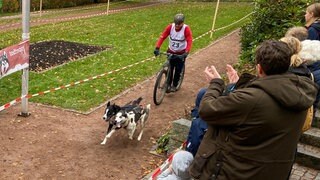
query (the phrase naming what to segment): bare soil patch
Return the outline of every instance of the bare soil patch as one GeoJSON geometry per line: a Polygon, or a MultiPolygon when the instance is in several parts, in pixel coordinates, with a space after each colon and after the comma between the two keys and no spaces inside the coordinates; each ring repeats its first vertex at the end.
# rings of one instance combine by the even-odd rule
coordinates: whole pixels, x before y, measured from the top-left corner
{"type": "Polygon", "coordinates": [[[30,65],[29,67],[31,71],[40,72],[48,69],[68,62],[73,61],[91,54],[94,54],[107,49],[111,47],[104,46],[100,46],[88,45],[79,43],[63,41],[59,40],[53,41],[47,41],[35,43],[30,45],[30,65]]]}
{"type": "Polygon", "coordinates": [[[238,31],[189,56],[186,62],[186,70],[185,79],[179,92],[167,94],[161,106],[155,106],[152,101],[152,92],[155,79],[153,78],[138,85],[114,100],[118,104],[122,105],[129,101],[141,96],[144,98],[143,103],[152,105],[150,116],[140,143],[136,140],[138,133],[134,134],[134,140],[129,140],[125,130],[118,130],[104,146],[100,144],[104,138],[107,125],[102,119],[104,107],[100,108],[88,115],[79,114],[61,109],[52,108],[30,103],[29,108],[30,116],[26,118],[16,116],[21,108],[19,104],[4,111],[0,112],[0,179],[83,179],[134,180],[139,179],[147,173],[156,168],[159,163],[165,159],[153,155],[149,153],[150,148],[154,145],[156,140],[170,128],[172,121],[184,116],[194,104],[196,94],[201,87],[207,86],[203,73],[204,68],[209,65],[215,65],[219,72],[225,72],[225,64],[233,64],[237,62],[240,47],[238,31]]]}

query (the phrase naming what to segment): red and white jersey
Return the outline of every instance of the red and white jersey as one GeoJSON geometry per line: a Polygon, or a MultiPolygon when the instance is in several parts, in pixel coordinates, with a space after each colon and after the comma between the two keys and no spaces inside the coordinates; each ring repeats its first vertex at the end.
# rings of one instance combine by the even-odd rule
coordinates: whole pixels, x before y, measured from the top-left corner
{"type": "Polygon", "coordinates": [[[167,51],[167,52],[177,54],[182,54],[186,52],[190,52],[192,45],[192,34],[191,30],[189,26],[185,24],[178,30],[175,29],[175,25],[174,23],[170,23],[165,29],[162,33],[158,40],[156,44],[156,48],[160,48],[165,39],[168,37],[169,41],[169,47],[167,51]]]}
{"type": "Polygon", "coordinates": [[[185,28],[188,26],[184,24],[182,28],[177,32],[175,29],[175,24],[173,23],[171,27],[170,35],[169,40],[169,49],[174,52],[177,52],[185,50],[187,46],[187,42],[185,36],[185,28]]]}

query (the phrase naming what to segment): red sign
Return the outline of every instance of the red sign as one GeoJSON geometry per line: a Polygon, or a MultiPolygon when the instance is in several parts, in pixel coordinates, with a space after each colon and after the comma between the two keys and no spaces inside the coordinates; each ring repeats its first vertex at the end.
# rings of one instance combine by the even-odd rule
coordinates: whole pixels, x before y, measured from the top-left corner
{"type": "Polygon", "coordinates": [[[22,69],[29,67],[29,41],[24,41],[19,44],[8,47],[2,50],[0,50],[0,79],[3,77],[22,69]]]}

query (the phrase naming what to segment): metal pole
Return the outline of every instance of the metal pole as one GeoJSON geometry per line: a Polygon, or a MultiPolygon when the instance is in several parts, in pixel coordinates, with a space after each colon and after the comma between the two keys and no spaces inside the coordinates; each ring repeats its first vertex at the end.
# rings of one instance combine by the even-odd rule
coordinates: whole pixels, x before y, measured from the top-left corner
{"type": "MultiPolygon", "coordinates": [[[[29,40],[30,34],[29,36],[30,22],[30,0],[23,0],[22,5],[22,32],[23,30],[22,36],[22,41],[29,40]]],[[[28,95],[28,86],[29,72],[29,68],[25,68],[24,70],[23,68],[22,81],[22,110],[20,114],[18,115],[25,117],[29,116],[30,114],[28,111],[28,98],[24,97],[24,96],[28,95]]]]}
{"type": "Polygon", "coordinates": [[[108,0],[107,5],[107,16],[109,12],[109,8],[110,0],[108,0]]]}
{"type": "Polygon", "coordinates": [[[40,18],[42,15],[42,0],[40,0],[40,10],[39,8],[40,14],[40,18]]]}
{"type": "Polygon", "coordinates": [[[211,32],[210,37],[211,39],[212,37],[215,25],[216,18],[219,6],[219,4],[220,0],[217,0],[217,3],[214,16],[213,21],[211,32]]]}

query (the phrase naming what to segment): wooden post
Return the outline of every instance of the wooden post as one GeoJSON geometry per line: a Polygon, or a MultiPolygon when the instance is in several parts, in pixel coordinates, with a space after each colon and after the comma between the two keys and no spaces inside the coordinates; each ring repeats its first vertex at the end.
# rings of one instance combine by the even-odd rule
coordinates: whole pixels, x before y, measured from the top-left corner
{"type": "Polygon", "coordinates": [[[107,5],[107,16],[109,12],[109,8],[110,0],[108,0],[107,5]]]}
{"type": "Polygon", "coordinates": [[[210,37],[211,39],[212,37],[215,25],[216,18],[219,6],[220,0],[217,0],[217,2],[214,16],[213,21],[211,32],[210,37]]]}
{"type": "Polygon", "coordinates": [[[40,11],[39,9],[40,13],[40,18],[42,15],[42,0],[40,0],[40,11]]]}

